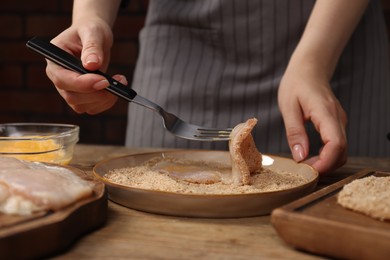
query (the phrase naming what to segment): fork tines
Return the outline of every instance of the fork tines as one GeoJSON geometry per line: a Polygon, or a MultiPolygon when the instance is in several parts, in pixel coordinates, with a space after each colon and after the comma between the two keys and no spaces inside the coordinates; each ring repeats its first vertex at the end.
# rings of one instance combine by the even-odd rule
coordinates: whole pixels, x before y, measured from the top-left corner
{"type": "Polygon", "coordinates": [[[194,135],[195,137],[210,138],[210,139],[214,138],[218,138],[228,139],[232,130],[231,128],[225,129],[214,129],[202,128],[198,128],[198,133],[194,135]]]}

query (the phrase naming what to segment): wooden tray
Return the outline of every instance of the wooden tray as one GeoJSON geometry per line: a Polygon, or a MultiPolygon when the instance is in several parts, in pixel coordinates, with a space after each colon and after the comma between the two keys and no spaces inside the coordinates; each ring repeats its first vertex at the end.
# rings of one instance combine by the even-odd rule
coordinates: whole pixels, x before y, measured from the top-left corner
{"type": "Polygon", "coordinates": [[[61,210],[44,214],[38,214],[31,216],[13,216],[0,214],[0,259],[26,259],[46,257],[60,252],[68,248],[76,239],[90,231],[99,227],[105,223],[107,216],[107,196],[105,190],[104,184],[93,179],[84,172],[73,167],[65,166],[84,179],[88,180],[94,184],[94,192],[91,197],[81,200],[61,210]]]}
{"type": "Polygon", "coordinates": [[[390,173],[374,171],[375,170],[364,170],[356,174],[280,208],[274,210],[271,216],[271,220],[274,227],[282,239],[293,247],[314,253],[338,258],[355,259],[389,259],[390,255],[390,222],[376,220],[363,214],[348,210],[337,204],[337,195],[344,185],[356,179],[372,175],[379,176],[390,176],[390,173]]]}

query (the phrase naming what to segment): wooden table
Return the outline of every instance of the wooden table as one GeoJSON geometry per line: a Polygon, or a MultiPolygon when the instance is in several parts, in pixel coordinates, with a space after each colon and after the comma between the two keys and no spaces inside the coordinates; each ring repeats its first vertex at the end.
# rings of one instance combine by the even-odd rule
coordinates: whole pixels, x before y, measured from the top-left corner
{"type": "MultiPolygon", "coordinates": [[[[100,229],[86,235],[78,240],[71,248],[59,255],[55,256],[56,259],[78,259],[82,258],[99,259],[111,258],[128,259],[276,259],[322,259],[322,257],[295,250],[287,245],[280,239],[270,223],[270,216],[230,219],[207,219],[174,217],[151,214],[137,211],[109,202],[108,217],[107,224],[100,229]]],[[[77,145],[71,165],[89,172],[96,163],[105,159],[124,155],[159,150],[157,149],[139,149],[111,146],[85,145],[77,145]]],[[[320,179],[319,188],[329,185],[364,168],[373,168],[388,171],[390,170],[390,158],[350,158],[347,164],[339,170],[320,179]]]]}

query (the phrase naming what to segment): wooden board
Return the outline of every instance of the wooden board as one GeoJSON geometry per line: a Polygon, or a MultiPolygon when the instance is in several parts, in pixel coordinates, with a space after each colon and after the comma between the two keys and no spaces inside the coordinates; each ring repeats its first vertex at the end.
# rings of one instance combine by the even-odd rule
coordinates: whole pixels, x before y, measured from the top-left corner
{"type": "Polygon", "coordinates": [[[344,185],[356,179],[372,175],[379,176],[390,176],[389,172],[380,172],[372,170],[364,170],[314,193],[273,211],[271,218],[272,224],[282,239],[293,247],[314,253],[338,258],[355,259],[389,259],[390,255],[390,222],[376,220],[363,214],[348,210],[337,204],[337,195],[344,185]]]}
{"type": "Polygon", "coordinates": [[[30,216],[13,216],[0,214],[0,259],[26,259],[47,257],[60,252],[66,249],[80,237],[88,232],[101,226],[105,223],[107,216],[107,196],[105,190],[104,184],[93,179],[84,172],[75,168],[66,166],[68,168],[81,177],[93,183],[94,187],[94,192],[92,196],[79,201],[65,208],[55,212],[41,213],[30,216]]]}

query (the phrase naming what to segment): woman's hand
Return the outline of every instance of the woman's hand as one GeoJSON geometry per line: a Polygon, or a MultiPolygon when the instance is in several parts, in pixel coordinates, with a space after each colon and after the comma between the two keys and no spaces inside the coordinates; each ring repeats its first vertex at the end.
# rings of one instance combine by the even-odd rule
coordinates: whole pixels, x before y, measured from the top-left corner
{"type": "Polygon", "coordinates": [[[318,155],[308,159],[306,162],[316,169],[321,173],[329,172],[336,169],[344,164],[347,158],[347,140],[345,131],[347,119],[346,115],[339,102],[334,95],[326,79],[310,70],[300,67],[299,70],[291,67],[286,72],[280,84],[278,95],[279,106],[284,120],[288,142],[294,159],[297,161],[302,161],[308,158],[309,144],[308,137],[304,125],[306,121],[311,121],[321,137],[323,144],[324,144],[318,155]]]}
{"type": "Polygon", "coordinates": [[[347,118],[345,113],[339,102],[334,95],[329,84],[339,58],[347,42],[367,7],[368,0],[357,0],[353,1],[343,0],[317,0],[300,41],[291,58],[284,76],[279,87],[278,98],[279,105],[285,124],[288,142],[294,158],[297,162],[307,158],[309,149],[308,137],[304,127],[305,121],[311,121],[319,134],[324,145],[317,156],[311,158],[306,161],[321,173],[329,172],[343,165],[347,157],[347,140],[345,131],[347,118]]]}
{"type": "MultiPolygon", "coordinates": [[[[113,23],[119,1],[115,5],[113,1],[82,0],[74,2],[73,21],[72,25],[52,40],[51,42],[61,48],[75,56],[80,58],[84,67],[88,70],[99,70],[104,71],[107,69],[110,58],[110,51],[113,41],[113,37],[111,27],[113,23]]],[[[104,111],[112,107],[118,98],[104,89],[109,85],[108,81],[102,76],[95,74],[89,74],[81,75],[48,61],[46,72],[48,77],[54,84],[60,94],[75,112],[80,113],[96,114],[104,111]]],[[[127,86],[127,81],[125,77],[121,75],[115,75],[114,78],[127,86]]]]}

